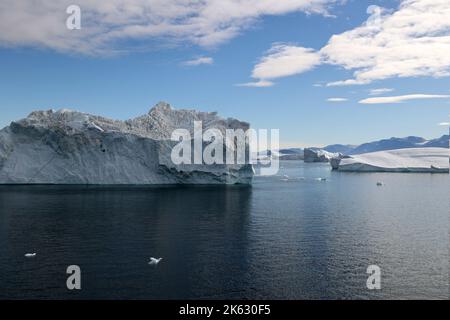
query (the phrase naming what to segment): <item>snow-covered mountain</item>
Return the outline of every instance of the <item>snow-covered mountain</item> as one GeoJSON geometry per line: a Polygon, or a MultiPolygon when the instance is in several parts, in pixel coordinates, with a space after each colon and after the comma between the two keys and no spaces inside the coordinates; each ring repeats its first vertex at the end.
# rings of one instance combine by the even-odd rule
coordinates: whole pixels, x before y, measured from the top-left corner
{"type": "Polygon", "coordinates": [[[356,154],[360,154],[379,151],[400,149],[409,148],[418,148],[437,147],[448,148],[449,144],[449,135],[445,135],[440,138],[432,140],[427,140],[421,137],[410,136],[405,138],[395,138],[395,137],[367,143],[360,145],[345,153],[352,155],[356,154]]]}
{"type": "Polygon", "coordinates": [[[0,131],[0,183],[5,184],[174,184],[219,184],[250,183],[253,175],[253,168],[251,164],[219,165],[190,165],[186,164],[176,165],[171,161],[171,149],[177,142],[169,140],[174,129],[186,129],[193,133],[194,129],[194,121],[203,121],[203,129],[216,128],[223,132],[226,128],[248,130],[250,124],[233,119],[222,119],[215,113],[200,112],[193,110],[175,110],[165,103],[158,103],[148,114],[126,121],[120,121],[69,110],[53,110],[33,112],[26,118],[13,123],[0,131]]]}
{"type": "Polygon", "coordinates": [[[449,148],[449,142],[450,136],[448,135],[444,135],[441,137],[436,139],[430,140],[425,142],[423,146],[426,147],[432,147],[445,148],[449,148]]]}
{"type": "MultiPolygon", "coordinates": [[[[427,140],[421,137],[411,136],[403,138],[394,138],[380,140],[366,143],[359,145],[349,145],[339,144],[329,145],[321,148],[319,147],[312,147],[307,149],[318,152],[321,151],[325,151],[331,153],[340,153],[344,155],[353,155],[373,152],[409,148],[449,148],[449,135],[444,135],[438,139],[427,140]]],[[[301,158],[305,150],[298,148],[279,149],[278,152],[281,160],[283,156],[296,155],[301,158]]]]}
{"type": "Polygon", "coordinates": [[[323,150],[333,153],[349,154],[348,153],[352,150],[358,146],[352,145],[335,144],[333,145],[329,145],[323,148],[323,150]]]}

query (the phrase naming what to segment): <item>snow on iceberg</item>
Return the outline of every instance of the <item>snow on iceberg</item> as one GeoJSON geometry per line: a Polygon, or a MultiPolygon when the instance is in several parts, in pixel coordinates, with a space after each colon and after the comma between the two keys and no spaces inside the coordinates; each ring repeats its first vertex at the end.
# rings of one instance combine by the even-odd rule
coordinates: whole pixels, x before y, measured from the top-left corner
{"type": "Polygon", "coordinates": [[[126,121],[119,121],[65,109],[57,111],[52,110],[32,112],[27,118],[15,122],[0,131],[0,184],[220,184],[251,183],[254,171],[252,164],[174,164],[171,160],[171,150],[177,142],[171,140],[171,132],[180,128],[193,131],[195,121],[202,121],[204,130],[214,128],[223,132],[227,129],[241,129],[245,131],[249,128],[249,124],[235,119],[222,119],[213,112],[200,112],[193,110],[175,110],[165,103],[158,103],[148,114],[126,121]]]}
{"type": "Polygon", "coordinates": [[[321,162],[330,162],[331,159],[336,158],[341,158],[343,154],[337,153],[332,153],[322,149],[312,148],[305,148],[304,151],[304,160],[306,163],[321,162]]]}
{"type": "Polygon", "coordinates": [[[409,148],[407,149],[400,149],[375,152],[351,156],[341,159],[332,159],[331,164],[333,169],[341,171],[364,172],[418,172],[441,173],[449,173],[449,148],[409,148]]]}

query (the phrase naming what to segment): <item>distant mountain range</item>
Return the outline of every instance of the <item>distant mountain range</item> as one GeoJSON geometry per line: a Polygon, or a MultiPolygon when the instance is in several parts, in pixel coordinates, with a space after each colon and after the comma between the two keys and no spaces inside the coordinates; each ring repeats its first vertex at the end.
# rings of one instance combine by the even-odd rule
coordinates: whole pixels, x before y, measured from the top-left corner
{"type": "MultiPolygon", "coordinates": [[[[435,139],[431,140],[427,140],[421,137],[410,136],[405,138],[395,138],[385,139],[377,141],[366,143],[360,145],[352,148],[344,149],[341,151],[336,151],[345,154],[351,155],[360,154],[379,151],[399,149],[410,148],[438,147],[447,148],[449,147],[449,135],[443,135],[442,137],[435,139]]],[[[331,152],[326,146],[325,150],[331,152]]],[[[336,149],[332,147],[334,146],[329,146],[330,149],[336,149]]]]}
{"type": "MultiPolygon", "coordinates": [[[[351,145],[335,144],[320,148],[313,147],[307,149],[320,150],[324,150],[333,153],[341,153],[345,155],[352,155],[380,151],[409,148],[421,148],[432,147],[449,148],[449,135],[444,135],[441,137],[436,139],[428,140],[421,137],[411,136],[403,138],[399,138],[393,137],[389,139],[385,139],[366,143],[359,145],[351,145]]],[[[303,149],[299,148],[287,148],[278,150],[281,159],[286,158],[286,159],[293,158],[293,155],[303,155],[303,149]]]]}

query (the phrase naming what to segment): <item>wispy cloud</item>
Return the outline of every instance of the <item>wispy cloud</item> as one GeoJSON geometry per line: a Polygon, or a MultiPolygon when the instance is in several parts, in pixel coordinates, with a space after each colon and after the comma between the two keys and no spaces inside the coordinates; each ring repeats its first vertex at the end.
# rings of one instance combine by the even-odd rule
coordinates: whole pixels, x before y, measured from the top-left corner
{"type": "Polygon", "coordinates": [[[371,83],[369,82],[371,81],[366,81],[351,79],[347,79],[349,80],[342,80],[331,82],[326,84],[327,87],[337,87],[344,86],[359,85],[363,85],[371,83]]]}
{"type": "MultiPolygon", "coordinates": [[[[423,76],[440,77],[450,76],[450,18],[450,0],[400,0],[400,5],[396,10],[390,11],[379,8],[370,12],[379,12],[379,15],[372,14],[367,21],[360,26],[340,34],[333,35],[329,40],[326,46],[316,51],[309,49],[308,53],[315,56],[314,60],[309,62],[310,67],[277,74],[277,77],[288,76],[305,72],[320,63],[334,65],[353,71],[353,78],[329,82],[327,87],[357,85],[367,85],[377,80],[423,76]]],[[[292,65],[305,63],[304,56],[300,54],[289,55],[292,65]]],[[[278,65],[283,69],[285,64],[283,59],[272,59],[270,70],[277,70],[278,65]]],[[[290,46],[289,51],[305,50],[302,46],[290,46]]],[[[271,56],[270,51],[267,59],[271,56]]]]}
{"type": "Polygon", "coordinates": [[[249,0],[245,1],[227,0],[163,0],[79,0],[74,2],[81,8],[82,16],[82,30],[67,30],[65,23],[67,16],[65,9],[75,1],[70,0],[41,0],[36,4],[26,0],[1,0],[0,5],[0,34],[0,45],[9,47],[24,46],[32,46],[48,48],[63,52],[93,54],[104,54],[116,50],[119,42],[122,50],[125,43],[121,40],[152,40],[157,42],[186,43],[207,47],[216,46],[232,39],[256,23],[264,16],[281,15],[296,12],[302,12],[314,14],[329,15],[329,6],[342,0],[249,0]]]}
{"type": "Polygon", "coordinates": [[[328,98],[327,101],[330,102],[344,102],[349,100],[346,98],[328,98]]]}
{"type": "Polygon", "coordinates": [[[188,66],[196,66],[206,64],[206,65],[210,65],[214,63],[214,62],[213,58],[209,57],[200,57],[191,60],[185,61],[184,60],[183,65],[188,66]]]}
{"type": "Polygon", "coordinates": [[[441,99],[450,98],[450,95],[438,95],[416,94],[412,94],[410,95],[395,96],[385,97],[376,97],[364,99],[359,101],[360,104],[384,104],[401,103],[405,101],[413,100],[428,99],[441,99]]]}
{"type": "Polygon", "coordinates": [[[450,122],[442,122],[437,125],[441,126],[450,126],[450,122]]]}
{"type": "Polygon", "coordinates": [[[236,85],[236,86],[243,87],[259,87],[257,88],[264,87],[270,87],[274,85],[274,83],[270,81],[260,80],[261,81],[252,82],[237,84],[236,85]]]}
{"type": "Polygon", "coordinates": [[[369,91],[369,95],[373,95],[372,96],[376,95],[380,95],[386,93],[392,92],[395,90],[391,88],[380,88],[378,89],[372,89],[369,91]]]}

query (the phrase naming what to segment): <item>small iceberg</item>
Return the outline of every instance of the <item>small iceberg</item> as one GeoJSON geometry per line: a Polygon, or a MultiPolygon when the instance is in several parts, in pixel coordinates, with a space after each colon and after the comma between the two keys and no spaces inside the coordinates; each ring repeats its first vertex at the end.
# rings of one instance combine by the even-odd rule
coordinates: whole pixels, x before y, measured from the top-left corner
{"type": "Polygon", "coordinates": [[[306,163],[321,162],[330,162],[331,159],[336,158],[341,158],[344,156],[340,153],[332,153],[322,149],[312,148],[308,148],[304,149],[304,162],[306,163]]]}
{"type": "Polygon", "coordinates": [[[159,262],[164,258],[157,258],[151,257],[149,262],[148,263],[149,265],[153,265],[155,266],[159,264],[159,262]]]}

